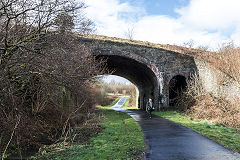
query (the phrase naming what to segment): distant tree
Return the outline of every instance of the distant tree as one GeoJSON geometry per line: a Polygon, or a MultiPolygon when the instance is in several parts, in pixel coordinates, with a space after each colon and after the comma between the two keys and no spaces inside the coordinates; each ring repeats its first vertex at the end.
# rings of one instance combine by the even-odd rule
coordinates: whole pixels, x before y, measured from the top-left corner
{"type": "Polygon", "coordinates": [[[190,41],[184,42],[182,46],[190,48],[194,48],[193,47],[195,43],[196,42],[192,39],[188,40],[190,41]]]}
{"type": "Polygon", "coordinates": [[[75,28],[77,32],[88,34],[94,32],[95,30],[95,26],[94,22],[87,18],[83,16],[79,16],[78,18],[75,18],[75,22],[79,25],[75,25],[75,28]]]}
{"type": "Polygon", "coordinates": [[[55,20],[55,24],[57,27],[57,28],[60,32],[71,31],[74,27],[75,25],[73,21],[73,16],[72,16],[65,12],[61,12],[63,13],[59,13],[56,18],[55,20]]]}
{"type": "Polygon", "coordinates": [[[134,26],[132,25],[133,26],[128,27],[126,31],[124,33],[125,37],[130,40],[133,40],[134,36],[134,26]]]}
{"type": "Polygon", "coordinates": [[[208,45],[201,45],[196,48],[199,49],[206,51],[210,48],[208,45]]]}

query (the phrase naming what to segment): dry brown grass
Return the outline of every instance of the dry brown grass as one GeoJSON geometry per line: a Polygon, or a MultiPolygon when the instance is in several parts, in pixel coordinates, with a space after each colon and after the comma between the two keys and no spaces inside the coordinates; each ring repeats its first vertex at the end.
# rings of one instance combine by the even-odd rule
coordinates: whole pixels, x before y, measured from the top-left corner
{"type": "Polygon", "coordinates": [[[206,95],[201,97],[198,97],[198,99],[196,99],[196,104],[189,109],[187,111],[187,115],[197,119],[206,119],[211,121],[216,124],[220,124],[225,126],[229,126],[235,128],[240,129],[240,118],[239,120],[240,113],[240,109],[239,100],[229,101],[222,99],[216,98],[209,94],[206,95]]]}
{"type": "Polygon", "coordinates": [[[211,121],[212,123],[219,124],[226,126],[229,126],[238,129],[240,129],[240,100],[239,98],[229,99],[228,100],[224,98],[220,97],[216,97],[210,93],[206,92],[202,86],[200,82],[202,81],[195,75],[188,83],[188,88],[186,92],[180,97],[178,99],[177,106],[179,110],[183,112],[187,115],[195,119],[199,119],[204,120],[206,119],[211,121]]]}
{"type": "Polygon", "coordinates": [[[237,82],[239,87],[240,87],[240,48],[235,48],[231,45],[228,45],[223,47],[219,50],[218,54],[215,54],[215,59],[212,59],[210,62],[217,68],[226,74],[230,77],[236,82],[237,82]]]}

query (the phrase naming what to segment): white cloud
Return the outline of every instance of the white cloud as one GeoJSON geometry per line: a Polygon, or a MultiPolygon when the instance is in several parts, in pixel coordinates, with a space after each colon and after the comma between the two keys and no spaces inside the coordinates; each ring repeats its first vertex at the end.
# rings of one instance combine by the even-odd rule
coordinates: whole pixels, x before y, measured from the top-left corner
{"type": "Polygon", "coordinates": [[[232,42],[234,42],[239,45],[240,43],[240,25],[239,25],[236,30],[231,36],[230,39],[234,41],[232,42]]]}
{"type": "Polygon", "coordinates": [[[174,32],[178,29],[181,28],[181,24],[174,19],[169,18],[171,17],[161,16],[146,16],[141,19],[135,24],[135,31],[136,35],[135,38],[138,39],[154,42],[159,43],[170,42],[175,39],[176,39],[175,34],[174,32]]]}
{"type": "Polygon", "coordinates": [[[192,39],[199,45],[208,45],[212,47],[217,47],[220,43],[232,40],[239,44],[240,44],[240,2],[239,0],[191,0],[187,6],[180,8],[174,10],[179,14],[179,18],[175,18],[162,15],[154,15],[156,16],[147,15],[144,8],[132,6],[128,3],[122,3],[118,0],[87,0],[86,3],[89,7],[87,9],[87,14],[97,25],[98,31],[97,33],[109,36],[124,37],[124,32],[134,23],[134,39],[158,43],[181,44],[192,39]]]}
{"type": "Polygon", "coordinates": [[[203,30],[194,30],[194,29],[190,27],[185,27],[187,26],[180,21],[180,20],[164,16],[149,16],[142,18],[135,26],[135,34],[136,32],[135,38],[156,43],[181,44],[190,40],[193,40],[198,43],[195,45],[202,45],[206,46],[208,45],[216,47],[224,37],[218,33],[209,33],[203,30]]]}
{"type": "Polygon", "coordinates": [[[191,0],[189,5],[185,7],[178,9],[175,11],[181,15],[181,21],[182,21],[188,25],[199,29],[216,30],[226,29],[236,27],[237,24],[240,24],[240,1],[238,0],[191,0]]]}
{"type": "Polygon", "coordinates": [[[122,37],[127,28],[129,23],[132,23],[134,20],[145,12],[143,8],[135,7],[131,6],[127,3],[121,3],[117,0],[88,0],[85,2],[88,6],[87,10],[86,8],[87,16],[95,22],[98,30],[97,33],[100,34],[111,36],[122,37]],[[128,15],[128,17],[125,16],[128,15]]]}
{"type": "Polygon", "coordinates": [[[112,83],[110,82],[125,84],[129,84],[127,85],[132,84],[130,81],[122,77],[114,75],[106,75],[102,77],[102,80],[107,83],[112,83]]]}

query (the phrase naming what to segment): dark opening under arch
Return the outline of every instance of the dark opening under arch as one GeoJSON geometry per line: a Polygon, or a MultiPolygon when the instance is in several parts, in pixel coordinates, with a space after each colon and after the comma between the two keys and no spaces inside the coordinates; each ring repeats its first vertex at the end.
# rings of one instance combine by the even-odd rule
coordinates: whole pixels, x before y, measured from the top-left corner
{"type": "Polygon", "coordinates": [[[186,90],[187,86],[186,78],[185,77],[181,75],[176,75],[178,76],[175,76],[170,80],[169,85],[169,104],[170,106],[174,106],[176,105],[177,97],[181,95],[183,92],[184,91],[186,90]]]}

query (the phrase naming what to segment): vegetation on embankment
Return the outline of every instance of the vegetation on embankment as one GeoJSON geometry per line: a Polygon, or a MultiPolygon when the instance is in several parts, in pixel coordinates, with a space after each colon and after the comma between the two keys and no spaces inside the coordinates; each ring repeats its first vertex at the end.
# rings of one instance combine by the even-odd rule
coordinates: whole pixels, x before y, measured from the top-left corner
{"type": "Polygon", "coordinates": [[[221,47],[218,52],[210,53],[212,52],[207,52],[199,56],[207,61],[214,67],[220,71],[215,73],[216,78],[214,82],[216,84],[214,89],[214,87],[211,88],[215,90],[211,92],[206,90],[206,87],[201,83],[206,81],[197,75],[193,75],[187,82],[187,89],[183,93],[179,95],[178,100],[176,104],[176,109],[179,110],[194,119],[206,119],[213,122],[224,126],[231,127],[236,129],[240,129],[240,97],[238,96],[240,92],[240,60],[240,48],[234,47],[234,44],[230,43],[221,47]]]}
{"type": "Polygon", "coordinates": [[[213,140],[229,149],[236,151],[240,153],[240,130],[235,129],[230,127],[225,127],[221,125],[214,125],[210,123],[210,122],[206,120],[202,121],[196,120],[192,120],[192,118],[184,116],[179,113],[175,111],[164,111],[160,112],[155,112],[153,113],[162,117],[178,123],[195,131],[208,138],[213,140]]]}
{"type": "Polygon", "coordinates": [[[144,136],[139,125],[130,116],[125,113],[115,111],[108,108],[113,105],[118,101],[116,101],[111,105],[104,107],[100,106],[97,115],[101,117],[100,124],[102,126],[103,130],[88,141],[88,143],[80,144],[75,144],[67,146],[57,146],[50,152],[34,158],[32,159],[45,159],[66,160],[87,159],[85,160],[94,159],[141,159],[143,151],[145,148],[144,136]]]}

